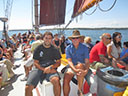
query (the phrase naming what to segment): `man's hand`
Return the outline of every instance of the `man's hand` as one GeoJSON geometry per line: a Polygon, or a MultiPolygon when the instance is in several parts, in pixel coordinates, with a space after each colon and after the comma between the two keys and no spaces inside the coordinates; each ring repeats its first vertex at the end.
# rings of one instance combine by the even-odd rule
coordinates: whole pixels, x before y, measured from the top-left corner
{"type": "Polygon", "coordinates": [[[50,73],[54,73],[58,72],[54,69],[51,69],[49,65],[48,68],[47,66],[44,70],[44,73],[48,73],[46,74],[50,73]]]}
{"type": "Polygon", "coordinates": [[[44,73],[50,73],[51,70],[50,67],[46,67],[44,70],[44,73]]]}
{"type": "Polygon", "coordinates": [[[78,69],[78,73],[77,71],[76,75],[82,76],[82,77],[86,75],[88,71],[89,70],[78,69]]]}

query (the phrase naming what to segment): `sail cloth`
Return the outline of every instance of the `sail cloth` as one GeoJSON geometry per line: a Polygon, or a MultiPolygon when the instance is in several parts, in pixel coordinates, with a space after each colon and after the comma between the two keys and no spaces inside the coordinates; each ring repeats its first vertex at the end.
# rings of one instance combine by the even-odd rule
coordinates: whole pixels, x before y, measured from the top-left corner
{"type": "Polygon", "coordinates": [[[103,0],[76,0],[74,5],[74,9],[72,17],[73,18],[77,16],[90,8],[101,1],[103,0]]]}
{"type": "Polygon", "coordinates": [[[42,24],[46,26],[51,25],[64,24],[65,20],[65,14],[66,4],[66,0],[40,0],[40,25],[42,25],[42,24]]]}

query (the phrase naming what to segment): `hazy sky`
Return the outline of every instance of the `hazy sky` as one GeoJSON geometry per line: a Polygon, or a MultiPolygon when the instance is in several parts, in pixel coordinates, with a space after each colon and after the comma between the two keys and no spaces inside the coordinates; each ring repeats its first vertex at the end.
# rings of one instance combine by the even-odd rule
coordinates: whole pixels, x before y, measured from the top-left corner
{"type": "MultiPolygon", "coordinates": [[[[89,16],[83,13],[82,15],[77,17],[68,27],[87,27],[85,28],[92,27],[128,27],[128,0],[117,0],[116,4],[113,9],[107,12],[102,12],[97,8],[96,12],[89,16]]],[[[32,5],[31,1],[33,0],[13,0],[13,3],[11,15],[9,26],[9,29],[27,29],[32,28],[32,5]]],[[[74,2],[74,0],[67,0],[66,13],[66,19],[65,23],[69,23],[68,22],[71,18],[74,2]]],[[[111,7],[114,1],[115,0],[103,0],[100,4],[101,8],[107,9],[111,7]]],[[[0,0],[0,17],[3,17],[4,15],[4,9],[3,0],[0,0]]],[[[92,8],[85,12],[87,13],[91,13],[94,9],[95,7],[92,8]]],[[[3,24],[0,20],[0,30],[4,29],[3,28],[3,24]]],[[[7,0],[4,0],[5,4],[7,0]]],[[[45,28],[45,25],[44,27],[41,28],[45,28]]]]}

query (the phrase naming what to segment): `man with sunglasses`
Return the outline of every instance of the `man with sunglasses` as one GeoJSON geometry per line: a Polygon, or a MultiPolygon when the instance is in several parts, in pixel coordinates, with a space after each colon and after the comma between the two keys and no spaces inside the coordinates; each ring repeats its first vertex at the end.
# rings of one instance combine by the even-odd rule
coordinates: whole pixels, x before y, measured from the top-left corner
{"type": "Polygon", "coordinates": [[[101,41],[94,46],[90,52],[90,58],[89,58],[91,65],[90,64],[91,68],[96,69],[98,69],[100,67],[104,67],[109,66],[111,62],[110,61],[106,56],[107,54],[107,46],[111,41],[111,35],[108,33],[104,33],[103,35],[102,33],[101,40],[101,41]]]}
{"type": "Polygon", "coordinates": [[[51,32],[46,32],[45,31],[43,40],[44,42],[35,49],[33,55],[35,69],[34,67],[31,72],[29,74],[26,85],[25,90],[25,96],[33,96],[32,94],[32,90],[36,87],[39,81],[41,81],[42,82],[45,78],[48,82],[49,81],[53,84],[54,96],[60,96],[61,94],[61,87],[59,79],[60,79],[59,74],[58,74],[56,69],[60,66],[61,60],[60,62],[61,56],[59,50],[54,47],[51,43],[53,38],[53,36],[51,32]]]}
{"type": "Polygon", "coordinates": [[[85,44],[80,43],[80,38],[83,36],[81,36],[79,31],[77,30],[73,31],[73,32],[72,36],[68,37],[72,42],[72,45],[71,43],[68,47],[67,45],[66,52],[66,59],[68,60],[69,68],[68,67],[64,75],[63,89],[64,95],[65,96],[69,96],[70,88],[70,82],[73,76],[75,75],[77,76],[78,86],[78,91],[79,95],[77,96],[83,96],[82,89],[83,85],[83,81],[86,74],[87,75],[89,67],[89,53],[88,49],[85,44]]]}

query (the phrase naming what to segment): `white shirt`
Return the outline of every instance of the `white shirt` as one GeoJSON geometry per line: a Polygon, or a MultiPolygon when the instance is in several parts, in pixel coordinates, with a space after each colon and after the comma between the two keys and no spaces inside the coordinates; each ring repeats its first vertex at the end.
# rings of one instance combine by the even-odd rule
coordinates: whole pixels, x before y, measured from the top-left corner
{"type": "Polygon", "coordinates": [[[112,50],[111,54],[114,58],[118,59],[116,58],[119,58],[119,54],[121,53],[121,48],[117,48],[113,42],[113,40],[110,44],[109,43],[107,47],[112,46],[112,50]]]}

